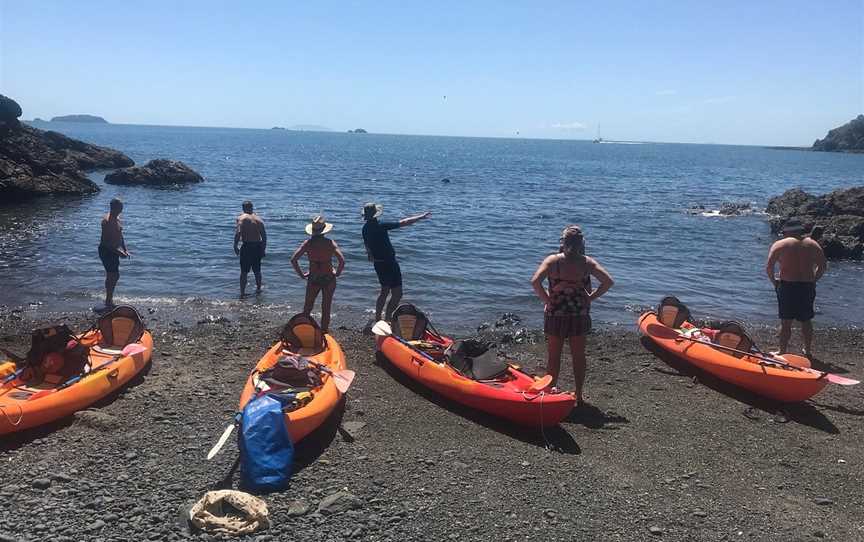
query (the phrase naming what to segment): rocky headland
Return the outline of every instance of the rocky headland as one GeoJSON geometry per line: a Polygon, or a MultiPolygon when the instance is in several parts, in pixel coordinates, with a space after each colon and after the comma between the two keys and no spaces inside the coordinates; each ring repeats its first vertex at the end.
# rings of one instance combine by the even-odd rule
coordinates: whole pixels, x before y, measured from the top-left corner
{"type": "Polygon", "coordinates": [[[787,221],[794,218],[800,220],[808,230],[818,231],[822,234],[817,239],[829,259],[851,259],[860,260],[864,255],[864,186],[841,190],[818,196],[813,195],[798,189],[787,190],[783,195],[770,199],[766,211],[773,216],[770,220],[771,228],[774,233],[779,232],[787,221]]]}
{"type": "Polygon", "coordinates": [[[204,178],[187,165],[179,161],[160,159],[155,159],[142,166],[127,167],[110,173],[105,176],[105,182],[109,184],[125,185],[162,186],[203,182],[204,178]]]}
{"type": "Polygon", "coordinates": [[[0,201],[7,202],[18,201],[53,194],[78,195],[99,192],[99,186],[88,178],[85,172],[95,170],[130,166],[135,164],[129,157],[114,149],[88,144],[52,131],[45,131],[22,124],[18,120],[21,114],[21,107],[11,98],[0,95],[0,201]]]}
{"type": "Polygon", "coordinates": [[[93,123],[108,124],[107,120],[99,116],[84,114],[74,114],[72,115],[56,116],[51,119],[51,122],[62,122],[85,123],[93,123]]]}
{"type": "Polygon", "coordinates": [[[864,115],[859,115],[858,117],[847,123],[837,128],[830,130],[825,138],[816,140],[811,149],[818,151],[847,152],[854,152],[859,153],[864,152],[864,115]]]}

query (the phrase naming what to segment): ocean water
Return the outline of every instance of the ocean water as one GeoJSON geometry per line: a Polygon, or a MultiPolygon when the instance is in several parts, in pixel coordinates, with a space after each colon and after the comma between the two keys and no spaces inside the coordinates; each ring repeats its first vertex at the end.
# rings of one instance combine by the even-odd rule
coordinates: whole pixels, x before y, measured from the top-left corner
{"type": "MultiPolygon", "coordinates": [[[[60,311],[86,309],[100,303],[104,275],[97,254],[100,217],[114,195],[125,200],[125,235],[134,259],[122,262],[116,299],[143,307],[184,306],[196,314],[243,312],[264,307],[289,314],[302,308],[305,283],[290,268],[291,253],[306,237],[302,227],[319,212],[336,226],[331,234],[346,254],[347,267],[335,294],[334,326],[366,321],[377,294],[377,280],[362,247],[360,208],[370,199],[384,204],[384,219],[396,219],[429,209],[433,218],[391,234],[405,277],[405,298],[430,313],[440,329],[468,330],[505,312],[517,312],[528,326],[540,326],[543,311],[528,282],[541,258],[556,250],[561,227],[573,222],[584,227],[588,251],[614,276],[616,286],[592,307],[596,323],[631,327],[638,312],[672,293],[689,305],[695,314],[760,323],[773,322],[776,311],[774,292],[764,274],[764,262],[772,237],[764,214],[727,218],[688,214],[693,204],[716,210],[722,202],[747,201],[762,209],[769,198],[795,186],[818,193],[864,183],[864,156],[729,146],[670,144],[621,145],[568,141],[345,134],[259,130],[52,123],[49,128],[86,141],[119,149],[141,164],[152,158],[182,159],[206,177],[205,183],[182,188],[160,189],[103,185],[104,172],[90,176],[104,188],[94,197],[44,199],[14,206],[0,205],[0,305],[60,311]],[[263,265],[265,292],[260,296],[238,301],[238,261],[232,250],[234,220],[244,199],[251,199],[268,227],[268,254],[263,265]]],[[[860,325],[863,321],[864,266],[859,262],[836,262],[818,286],[818,322],[834,325],[860,325]]]]}

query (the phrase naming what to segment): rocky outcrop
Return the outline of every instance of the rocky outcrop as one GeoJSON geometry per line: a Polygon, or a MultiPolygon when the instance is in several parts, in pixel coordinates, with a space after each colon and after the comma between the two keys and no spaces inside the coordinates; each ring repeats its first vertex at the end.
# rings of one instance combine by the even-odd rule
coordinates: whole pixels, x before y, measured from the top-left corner
{"type": "Polygon", "coordinates": [[[85,171],[129,166],[135,164],[130,158],[116,150],[88,144],[55,132],[41,130],[16,122],[12,125],[9,112],[21,114],[19,105],[7,97],[0,97],[0,107],[6,116],[5,128],[0,131],[0,202],[13,202],[53,194],[78,195],[99,192],[99,186],[86,177],[85,171]]]}
{"type": "Polygon", "coordinates": [[[781,232],[784,223],[793,218],[800,220],[807,230],[819,231],[818,241],[829,259],[853,259],[860,260],[864,255],[864,186],[843,190],[839,190],[820,196],[816,196],[799,189],[788,190],[783,195],[770,199],[766,211],[773,216],[770,220],[772,232],[781,232]]]}
{"type": "Polygon", "coordinates": [[[18,119],[22,114],[22,110],[20,106],[16,101],[1,94],[0,95],[0,133],[14,129],[20,125],[18,119]]]}
{"type": "Polygon", "coordinates": [[[812,149],[818,151],[849,152],[864,152],[864,115],[860,115],[848,123],[834,129],[830,130],[824,139],[817,139],[813,144],[812,149]]]}
{"type": "Polygon", "coordinates": [[[204,178],[184,163],[177,161],[161,159],[155,159],[142,166],[128,167],[109,173],[105,178],[105,183],[120,185],[132,185],[161,186],[202,182],[204,178]]]}
{"type": "Polygon", "coordinates": [[[73,114],[75,115],[56,116],[51,119],[51,122],[61,122],[84,123],[95,123],[106,124],[109,122],[101,117],[92,115],[82,114],[73,114]]]}
{"type": "Polygon", "coordinates": [[[366,134],[368,133],[365,129],[361,128],[356,128],[358,129],[350,130],[349,128],[348,133],[361,134],[366,134]]]}

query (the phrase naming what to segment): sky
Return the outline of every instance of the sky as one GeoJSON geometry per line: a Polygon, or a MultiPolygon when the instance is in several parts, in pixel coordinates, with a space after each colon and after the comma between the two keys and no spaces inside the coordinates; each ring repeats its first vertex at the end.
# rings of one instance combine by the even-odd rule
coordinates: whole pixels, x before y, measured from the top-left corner
{"type": "Polygon", "coordinates": [[[613,1],[392,1],[340,2],[96,1],[0,0],[0,92],[20,102],[25,119],[82,113],[99,115],[115,123],[263,128],[311,124],[342,130],[360,127],[379,133],[510,137],[593,139],[599,133],[605,139],[767,145],[806,145],[864,111],[864,1],[613,1]]]}

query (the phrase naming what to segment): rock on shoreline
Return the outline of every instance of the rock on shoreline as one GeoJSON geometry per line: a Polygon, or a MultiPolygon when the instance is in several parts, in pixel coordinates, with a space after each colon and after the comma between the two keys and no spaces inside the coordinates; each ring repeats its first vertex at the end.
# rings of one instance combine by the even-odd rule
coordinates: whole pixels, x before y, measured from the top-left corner
{"type": "MultiPolygon", "coordinates": [[[[53,131],[45,131],[22,124],[11,114],[5,114],[0,130],[0,199],[7,202],[19,201],[52,194],[79,195],[99,192],[99,186],[85,176],[86,171],[129,166],[135,164],[129,157],[114,149],[88,144],[53,131]]],[[[0,96],[4,112],[20,114],[20,106],[13,100],[4,96],[0,96]]]]}
{"type": "Polygon", "coordinates": [[[864,152],[864,115],[860,115],[850,122],[829,131],[825,138],[816,140],[811,149],[818,151],[847,152],[864,152]]]}
{"type": "Polygon", "coordinates": [[[787,221],[794,218],[800,220],[809,231],[818,225],[823,232],[818,241],[825,251],[826,257],[830,259],[851,259],[860,260],[864,255],[864,186],[843,190],[839,190],[820,196],[815,196],[799,189],[788,190],[783,195],[770,199],[766,210],[772,217],[770,221],[772,232],[778,233],[787,221]]]}
{"type": "Polygon", "coordinates": [[[135,185],[158,186],[203,182],[204,178],[187,165],[179,161],[160,159],[155,159],[142,166],[129,167],[117,170],[105,176],[105,182],[109,184],[122,185],[135,185]]]}

